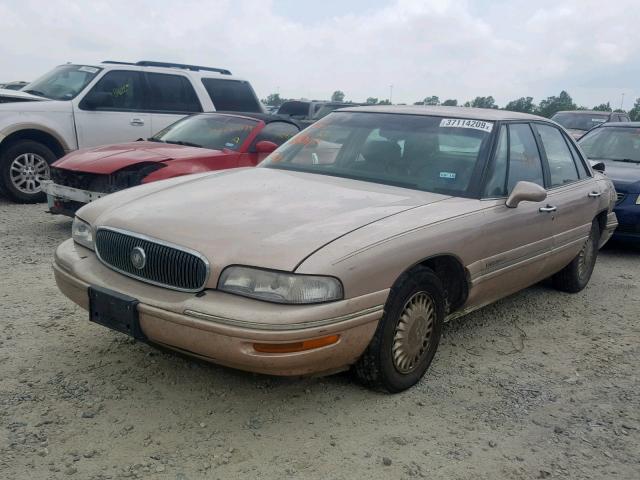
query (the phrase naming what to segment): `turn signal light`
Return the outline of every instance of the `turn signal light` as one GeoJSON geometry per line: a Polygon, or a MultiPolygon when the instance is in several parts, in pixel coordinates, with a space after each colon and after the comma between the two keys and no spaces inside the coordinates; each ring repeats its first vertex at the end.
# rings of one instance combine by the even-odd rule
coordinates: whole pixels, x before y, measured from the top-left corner
{"type": "Polygon", "coordinates": [[[330,345],[336,343],[339,339],[339,335],[332,335],[300,342],[286,343],[254,343],[253,346],[255,351],[263,353],[290,353],[304,351],[318,348],[330,345]]]}

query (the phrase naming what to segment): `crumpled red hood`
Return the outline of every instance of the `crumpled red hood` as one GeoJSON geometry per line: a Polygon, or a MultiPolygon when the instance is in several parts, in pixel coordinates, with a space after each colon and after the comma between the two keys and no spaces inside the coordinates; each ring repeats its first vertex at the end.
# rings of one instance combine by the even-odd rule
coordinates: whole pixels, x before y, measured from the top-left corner
{"type": "Polygon", "coordinates": [[[145,163],[163,162],[176,159],[191,159],[208,158],[227,155],[229,154],[223,151],[155,142],[140,141],[129,143],[110,145],[95,148],[79,150],[70,153],[53,164],[54,167],[70,170],[100,174],[110,174],[116,171],[134,164],[145,163]]]}

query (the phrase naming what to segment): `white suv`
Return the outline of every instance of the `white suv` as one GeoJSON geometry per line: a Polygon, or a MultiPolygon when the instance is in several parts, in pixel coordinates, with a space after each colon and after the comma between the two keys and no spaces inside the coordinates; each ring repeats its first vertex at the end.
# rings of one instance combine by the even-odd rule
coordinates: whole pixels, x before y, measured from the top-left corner
{"type": "Polygon", "coordinates": [[[49,165],[58,158],[75,149],[147,138],[188,114],[196,112],[221,110],[228,111],[263,112],[263,108],[249,82],[233,76],[225,69],[150,61],[131,63],[107,61],[97,65],[61,65],[28,85],[20,91],[0,90],[0,187],[9,198],[21,202],[34,202],[44,200],[40,182],[49,177],[49,165]]]}

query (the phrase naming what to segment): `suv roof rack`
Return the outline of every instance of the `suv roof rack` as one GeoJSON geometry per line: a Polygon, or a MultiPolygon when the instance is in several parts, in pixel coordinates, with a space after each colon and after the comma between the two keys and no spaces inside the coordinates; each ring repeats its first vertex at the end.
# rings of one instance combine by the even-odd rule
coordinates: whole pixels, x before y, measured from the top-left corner
{"type": "Polygon", "coordinates": [[[194,71],[210,71],[219,73],[225,75],[231,75],[231,71],[227,69],[195,65],[175,63],[170,62],[150,61],[146,60],[140,61],[134,63],[108,60],[109,61],[103,61],[104,64],[117,64],[126,65],[147,66],[153,67],[174,68],[179,68],[194,71]]]}

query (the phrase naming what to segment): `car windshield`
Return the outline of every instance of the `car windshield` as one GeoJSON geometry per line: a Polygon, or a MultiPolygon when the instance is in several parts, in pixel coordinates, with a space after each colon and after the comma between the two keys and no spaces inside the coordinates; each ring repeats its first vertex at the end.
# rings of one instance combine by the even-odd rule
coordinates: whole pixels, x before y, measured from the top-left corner
{"type": "Polygon", "coordinates": [[[334,112],[314,124],[281,146],[261,163],[260,167],[284,169],[350,178],[357,180],[393,185],[431,192],[463,196],[468,196],[472,178],[476,177],[488,150],[490,134],[494,126],[493,122],[419,115],[353,112],[334,112]]]}
{"type": "Polygon", "coordinates": [[[28,93],[54,100],[69,100],[75,98],[102,69],[97,67],[77,65],[64,65],[56,68],[27,85],[22,90],[28,93]]]}
{"type": "Polygon", "coordinates": [[[169,126],[152,137],[151,140],[199,147],[217,150],[228,149],[237,151],[258,124],[257,120],[217,114],[202,114],[185,118],[169,126]]]}
{"type": "Polygon", "coordinates": [[[564,113],[558,113],[553,116],[552,119],[567,129],[571,129],[587,131],[596,126],[607,121],[610,118],[608,113],[603,114],[591,113],[573,113],[568,112],[564,113]]]}
{"type": "Polygon", "coordinates": [[[583,137],[579,143],[586,156],[593,159],[614,160],[640,162],[640,128],[610,127],[603,127],[592,131],[583,137]]]}

